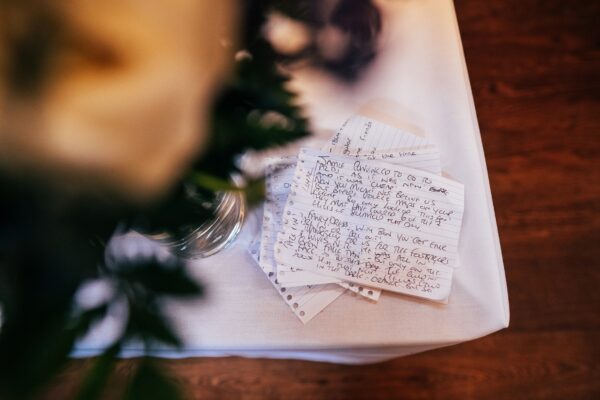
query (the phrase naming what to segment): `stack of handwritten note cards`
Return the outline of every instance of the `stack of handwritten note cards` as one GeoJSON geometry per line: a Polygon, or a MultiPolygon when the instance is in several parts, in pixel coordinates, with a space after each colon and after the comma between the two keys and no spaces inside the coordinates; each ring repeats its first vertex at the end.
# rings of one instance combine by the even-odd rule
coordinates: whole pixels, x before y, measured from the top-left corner
{"type": "Polygon", "coordinates": [[[266,195],[261,240],[251,244],[250,250],[257,262],[295,314],[306,323],[347,290],[375,303],[383,290],[414,296],[438,302],[446,302],[451,290],[453,269],[458,266],[458,247],[464,204],[464,185],[441,176],[440,155],[434,144],[424,138],[361,116],[354,116],[345,123],[322,150],[302,148],[296,157],[269,158],[266,171],[266,195]]]}

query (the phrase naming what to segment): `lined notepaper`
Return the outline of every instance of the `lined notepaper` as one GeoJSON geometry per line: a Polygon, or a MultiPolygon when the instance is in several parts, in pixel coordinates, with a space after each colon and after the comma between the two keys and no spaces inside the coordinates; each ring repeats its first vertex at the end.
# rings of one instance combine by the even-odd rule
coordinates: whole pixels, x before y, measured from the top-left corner
{"type": "Polygon", "coordinates": [[[328,152],[350,156],[359,157],[365,157],[379,152],[397,149],[413,149],[423,147],[430,147],[434,144],[426,138],[418,136],[414,134],[391,126],[361,115],[354,115],[346,121],[323,148],[323,150],[328,152]]]}
{"type": "Polygon", "coordinates": [[[445,300],[450,292],[452,269],[457,260],[457,249],[463,210],[463,185],[423,171],[378,161],[364,160],[312,150],[303,149],[300,154],[291,191],[287,200],[283,218],[283,228],[278,236],[275,248],[275,260],[280,263],[304,270],[316,272],[348,281],[435,300],[445,300]]]}
{"type": "MultiPolygon", "coordinates": [[[[345,288],[335,284],[330,284],[313,286],[293,287],[287,287],[279,282],[276,277],[274,272],[270,272],[264,271],[266,276],[281,297],[289,307],[294,314],[299,318],[302,323],[306,324],[330,304],[345,292],[345,288]]],[[[249,247],[248,250],[254,260],[260,265],[260,251],[258,242],[252,242],[249,247]]]]}
{"type": "Polygon", "coordinates": [[[261,236],[248,249],[277,291],[298,318],[305,324],[347,290],[374,301],[378,300],[383,289],[441,302],[447,301],[451,289],[453,270],[458,264],[458,245],[464,205],[464,189],[462,184],[441,177],[441,160],[437,147],[428,139],[359,115],[349,118],[321,150],[302,149],[297,157],[268,157],[265,171],[266,193],[261,236]]]}
{"type": "Polygon", "coordinates": [[[260,266],[266,273],[275,272],[278,282],[287,287],[297,287],[309,285],[319,285],[331,283],[336,283],[345,288],[371,300],[377,301],[380,295],[380,290],[360,285],[348,284],[339,279],[301,270],[278,263],[274,259],[274,246],[277,234],[282,229],[282,216],[284,207],[289,194],[297,159],[296,157],[280,157],[267,160],[266,198],[264,207],[263,222],[260,249],[260,266]]]}

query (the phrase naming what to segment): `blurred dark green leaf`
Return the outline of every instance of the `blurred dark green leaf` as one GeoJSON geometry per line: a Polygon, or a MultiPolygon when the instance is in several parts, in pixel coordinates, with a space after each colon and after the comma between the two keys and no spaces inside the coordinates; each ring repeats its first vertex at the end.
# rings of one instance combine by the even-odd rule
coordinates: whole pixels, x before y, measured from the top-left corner
{"type": "Polygon", "coordinates": [[[115,362],[115,358],[118,354],[121,348],[121,342],[117,342],[111,346],[100,356],[96,358],[93,368],[88,372],[83,382],[75,399],[78,400],[90,400],[99,399],[106,387],[107,383],[112,372],[115,362]]]}
{"type": "Polygon", "coordinates": [[[218,191],[229,191],[233,190],[235,191],[239,189],[234,183],[224,179],[210,175],[206,173],[198,171],[194,171],[189,175],[188,179],[200,187],[217,192],[218,191]]]}
{"type": "Polygon", "coordinates": [[[247,204],[251,207],[255,206],[264,199],[265,193],[265,182],[263,178],[249,180],[249,181],[244,188],[244,193],[246,200],[247,204]]]}
{"type": "Polygon", "coordinates": [[[308,135],[308,122],[302,113],[302,109],[294,103],[296,95],[286,87],[289,78],[277,68],[274,62],[277,57],[270,44],[261,38],[256,38],[246,49],[251,56],[238,62],[235,77],[217,99],[213,112],[212,133],[208,148],[194,166],[194,170],[225,178],[238,169],[236,165],[236,157],[251,149],[260,150],[279,145],[283,145],[308,135]]]}
{"type": "Polygon", "coordinates": [[[180,389],[176,382],[171,378],[164,374],[165,373],[150,360],[144,357],[141,361],[125,396],[125,400],[176,400],[182,398],[182,394],[180,389]]]}
{"type": "Polygon", "coordinates": [[[201,224],[214,217],[214,211],[213,202],[215,197],[214,193],[206,189],[198,187],[191,187],[182,180],[172,191],[168,196],[158,203],[151,205],[132,214],[129,218],[127,222],[129,228],[135,229],[143,233],[153,234],[160,233],[168,233],[175,239],[181,238],[187,235],[190,230],[201,225],[201,224]]]}
{"type": "Polygon", "coordinates": [[[118,266],[119,274],[122,279],[129,284],[135,284],[143,288],[144,290],[154,292],[155,295],[182,296],[202,295],[202,286],[191,278],[186,272],[184,265],[181,260],[174,258],[163,263],[155,259],[143,260],[135,260],[125,263],[130,265],[122,265],[118,266]]]}
{"type": "Polygon", "coordinates": [[[181,341],[170,326],[166,317],[158,308],[156,304],[144,304],[143,300],[130,300],[129,309],[129,317],[128,326],[126,332],[126,336],[132,338],[139,338],[145,342],[148,346],[154,342],[158,342],[173,346],[177,348],[181,346],[181,341]]]}

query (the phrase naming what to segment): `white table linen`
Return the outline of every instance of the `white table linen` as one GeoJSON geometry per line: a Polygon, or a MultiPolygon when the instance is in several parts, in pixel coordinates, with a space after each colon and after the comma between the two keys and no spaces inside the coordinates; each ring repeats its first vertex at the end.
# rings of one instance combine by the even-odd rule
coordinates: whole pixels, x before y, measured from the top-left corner
{"type": "MultiPolygon", "coordinates": [[[[292,358],[343,363],[370,363],[450,345],[478,338],[508,326],[509,306],[502,259],[483,150],[453,5],[450,0],[379,1],[385,18],[379,56],[358,84],[349,87],[315,70],[296,71],[293,87],[301,91],[301,97],[316,131],[330,134],[355,112],[361,112],[426,135],[435,142],[441,152],[442,168],[447,176],[465,184],[465,212],[459,247],[460,266],[455,272],[449,304],[440,304],[388,292],[383,293],[377,304],[347,292],[305,326],[290,311],[245,249],[252,239],[260,236],[260,222],[257,215],[250,216],[241,235],[234,246],[213,257],[192,262],[189,271],[208,287],[207,297],[201,299],[169,303],[167,308],[186,346],[182,352],[157,349],[154,354],[166,357],[229,356],[292,358]]],[[[112,316],[78,344],[74,356],[96,355],[108,342],[120,324],[112,316]]],[[[123,356],[141,355],[141,348],[132,343],[124,349],[123,356]]]]}

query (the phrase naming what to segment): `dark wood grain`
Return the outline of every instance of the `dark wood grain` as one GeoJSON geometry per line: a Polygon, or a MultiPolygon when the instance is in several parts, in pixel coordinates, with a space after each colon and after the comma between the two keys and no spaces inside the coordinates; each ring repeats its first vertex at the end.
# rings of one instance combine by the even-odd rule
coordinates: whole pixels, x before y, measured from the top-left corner
{"type": "MultiPolygon", "coordinates": [[[[511,325],[509,329],[469,343],[371,366],[353,367],[294,361],[231,359],[192,359],[164,362],[185,386],[192,399],[325,399],[348,398],[467,399],[600,399],[600,192],[600,5],[600,1],[524,0],[483,1],[479,0],[456,0],[456,7],[487,160],[503,251],[511,304],[511,325]]],[[[48,398],[65,398],[72,392],[89,361],[77,361],[65,372],[48,393],[48,398]]],[[[126,377],[133,361],[122,361],[117,376],[126,377]]]]}

